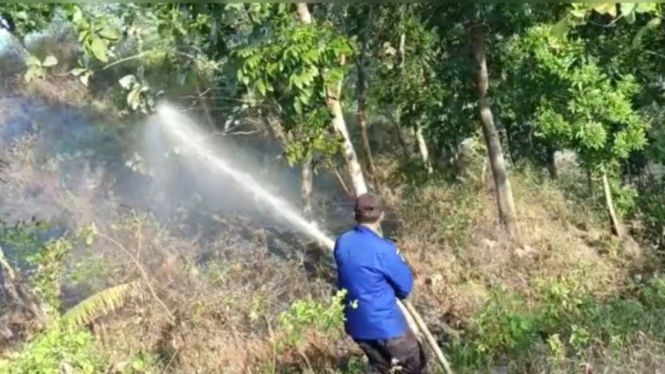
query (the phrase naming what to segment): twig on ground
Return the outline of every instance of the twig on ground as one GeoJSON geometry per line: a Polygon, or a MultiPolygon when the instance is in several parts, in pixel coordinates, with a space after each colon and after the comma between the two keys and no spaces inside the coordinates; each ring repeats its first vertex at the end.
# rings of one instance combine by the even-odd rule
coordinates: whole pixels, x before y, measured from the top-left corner
{"type": "Polygon", "coordinates": [[[180,347],[178,347],[171,357],[169,361],[165,366],[160,373],[161,374],[167,373],[166,372],[171,365],[175,358],[178,354],[180,350],[180,347]]]}

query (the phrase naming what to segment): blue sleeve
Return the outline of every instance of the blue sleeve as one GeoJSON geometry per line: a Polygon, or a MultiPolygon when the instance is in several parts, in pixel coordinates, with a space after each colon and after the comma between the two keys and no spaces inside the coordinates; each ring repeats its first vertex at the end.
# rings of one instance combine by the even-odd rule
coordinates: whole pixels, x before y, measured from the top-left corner
{"type": "Polygon", "coordinates": [[[413,279],[411,271],[408,265],[399,252],[396,246],[391,247],[379,254],[379,261],[384,275],[393,288],[398,299],[402,300],[408,297],[413,287],[413,279]]]}

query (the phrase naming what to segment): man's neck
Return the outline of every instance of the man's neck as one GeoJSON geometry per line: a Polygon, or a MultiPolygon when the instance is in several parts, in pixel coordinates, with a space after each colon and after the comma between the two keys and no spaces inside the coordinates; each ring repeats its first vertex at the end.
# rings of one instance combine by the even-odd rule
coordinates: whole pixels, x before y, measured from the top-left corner
{"type": "Polygon", "coordinates": [[[380,228],[380,224],[378,223],[374,224],[362,223],[358,225],[365,227],[369,229],[378,235],[382,237],[383,236],[380,228]]]}

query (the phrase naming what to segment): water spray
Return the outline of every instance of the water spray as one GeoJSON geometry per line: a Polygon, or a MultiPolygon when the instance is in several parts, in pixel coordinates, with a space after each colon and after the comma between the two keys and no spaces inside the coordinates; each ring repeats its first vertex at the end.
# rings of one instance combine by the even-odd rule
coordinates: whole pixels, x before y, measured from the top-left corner
{"type": "MultiPolygon", "coordinates": [[[[176,142],[191,151],[215,171],[224,173],[243,186],[252,194],[266,203],[291,224],[301,231],[319,242],[332,251],[334,247],[334,241],[314,224],[306,220],[292,207],[283,200],[269,193],[255,180],[248,174],[233,168],[212,150],[205,142],[206,135],[198,130],[194,123],[175,109],[168,105],[162,103],[157,109],[157,113],[161,120],[161,124],[167,135],[174,137],[176,142]],[[184,122],[189,126],[183,126],[184,122]]],[[[426,339],[446,373],[452,374],[451,368],[433,336],[420,315],[408,300],[398,300],[398,304],[413,331],[417,333],[420,331],[426,339]]]]}

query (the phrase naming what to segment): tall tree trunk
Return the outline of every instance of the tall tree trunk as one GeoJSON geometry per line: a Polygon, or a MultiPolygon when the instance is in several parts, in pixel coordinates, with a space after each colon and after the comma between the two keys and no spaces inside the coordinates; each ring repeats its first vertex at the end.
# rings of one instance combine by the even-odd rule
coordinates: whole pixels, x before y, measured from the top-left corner
{"type": "Polygon", "coordinates": [[[611,189],[609,181],[605,167],[603,166],[601,169],[604,195],[612,230],[613,233],[621,240],[623,239],[624,233],[622,225],[616,213],[614,205],[613,200],[611,189]]]}
{"type": "Polygon", "coordinates": [[[414,130],[419,152],[424,165],[427,171],[427,173],[431,175],[433,172],[433,168],[430,160],[429,153],[426,141],[423,134],[422,127],[417,123],[414,130]]]}
{"type": "Polygon", "coordinates": [[[471,29],[471,41],[474,54],[478,67],[477,87],[478,89],[478,103],[480,111],[480,118],[494,180],[495,184],[500,220],[509,235],[513,236],[517,234],[516,229],[516,211],[512,191],[500,141],[499,135],[494,124],[493,117],[487,95],[489,83],[483,31],[481,25],[474,25],[471,29]]]}
{"type": "MultiPolygon", "coordinates": [[[[306,217],[310,218],[312,211],[311,197],[313,184],[313,179],[312,156],[310,151],[301,162],[301,199],[303,212],[306,217]]],[[[306,3],[297,3],[297,11],[300,21],[304,24],[312,24],[312,17],[310,12],[306,3]]]]}
{"type": "Polygon", "coordinates": [[[341,105],[339,98],[340,89],[336,89],[335,92],[328,92],[328,105],[333,115],[332,127],[343,137],[342,152],[353,187],[355,196],[358,196],[368,191],[356,152],[350,139],[350,135],[344,119],[341,105]]]}
{"type": "Polygon", "coordinates": [[[357,118],[361,131],[363,157],[368,176],[377,188],[377,182],[375,174],[375,166],[371,151],[367,128],[366,97],[367,87],[366,64],[368,38],[370,18],[372,14],[372,10],[371,6],[363,5],[368,11],[363,12],[362,17],[358,17],[358,24],[360,35],[360,53],[357,60],[357,88],[356,92],[357,96],[357,118]]]}

